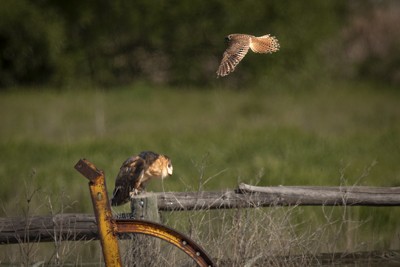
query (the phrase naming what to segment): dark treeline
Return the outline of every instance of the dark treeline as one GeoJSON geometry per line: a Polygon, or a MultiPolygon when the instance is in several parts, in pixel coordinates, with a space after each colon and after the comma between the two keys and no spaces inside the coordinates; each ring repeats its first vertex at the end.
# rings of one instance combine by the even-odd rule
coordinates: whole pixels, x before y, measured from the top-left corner
{"type": "Polygon", "coordinates": [[[400,8],[397,1],[388,1],[384,4],[364,1],[330,1],[311,0],[306,2],[294,1],[268,1],[246,0],[237,2],[218,0],[165,1],[159,0],[69,1],[31,0],[1,0],[0,8],[0,87],[27,85],[50,85],[63,86],[81,82],[104,86],[127,84],[140,80],[160,84],[208,85],[217,79],[215,72],[225,48],[224,37],[230,33],[246,33],[261,35],[268,33],[277,37],[281,44],[280,52],[269,56],[258,56],[242,62],[232,79],[247,81],[261,79],[266,76],[281,76],[307,68],[319,69],[327,65],[330,73],[346,74],[351,77],[364,76],[396,82],[400,80],[399,67],[400,58],[399,43],[400,8]]]}

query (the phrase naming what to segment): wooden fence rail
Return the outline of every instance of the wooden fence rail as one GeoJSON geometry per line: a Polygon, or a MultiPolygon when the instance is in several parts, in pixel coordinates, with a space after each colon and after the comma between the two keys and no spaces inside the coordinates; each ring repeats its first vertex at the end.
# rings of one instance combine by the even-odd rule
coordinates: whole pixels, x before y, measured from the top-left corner
{"type": "Polygon", "coordinates": [[[85,240],[98,239],[98,230],[94,214],[58,214],[60,215],[48,216],[34,216],[26,218],[16,217],[4,218],[0,218],[0,244],[9,244],[33,242],[49,242],[71,240],[76,241],[85,240]]]}
{"type": "MultiPolygon", "coordinates": [[[[341,187],[295,186],[281,186],[267,187],[253,186],[245,184],[240,184],[237,190],[220,192],[183,192],[157,193],[158,205],[158,209],[162,211],[177,210],[221,209],[234,208],[266,207],[275,205],[284,206],[295,205],[310,206],[324,205],[327,206],[339,205],[356,206],[400,206],[400,187],[365,187],[361,186],[341,187]]],[[[139,195],[138,198],[144,197],[139,195]]]]}
{"type": "MultiPolygon", "coordinates": [[[[300,187],[292,186],[260,187],[241,184],[237,190],[208,192],[169,192],[140,194],[137,198],[156,197],[158,211],[183,211],[207,209],[220,209],[266,207],[280,205],[284,206],[293,205],[309,205],[313,206],[320,205],[375,206],[400,206],[400,187],[300,187]]],[[[91,214],[62,214],[53,216],[37,216],[26,218],[0,218],[0,244],[10,244],[24,242],[42,242],[58,240],[89,240],[98,238],[98,232],[95,217],[91,214]]]]}

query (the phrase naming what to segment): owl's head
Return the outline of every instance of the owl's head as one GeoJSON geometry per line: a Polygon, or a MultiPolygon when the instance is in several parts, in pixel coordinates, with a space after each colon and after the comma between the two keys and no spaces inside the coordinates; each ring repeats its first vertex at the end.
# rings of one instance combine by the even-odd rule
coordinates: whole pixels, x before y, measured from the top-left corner
{"type": "Polygon", "coordinates": [[[163,172],[162,178],[164,178],[173,174],[173,168],[171,159],[167,156],[166,155],[162,155],[160,159],[162,162],[163,167],[162,174],[163,172]]]}

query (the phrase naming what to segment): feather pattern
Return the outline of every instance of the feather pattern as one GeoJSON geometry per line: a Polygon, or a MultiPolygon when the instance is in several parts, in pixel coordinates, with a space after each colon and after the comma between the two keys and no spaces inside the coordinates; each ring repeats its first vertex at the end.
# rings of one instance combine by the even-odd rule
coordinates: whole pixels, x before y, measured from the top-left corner
{"type": "Polygon", "coordinates": [[[279,48],[279,44],[276,38],[272,36],[268,35],[264,35],[260,37],[256,37],[251,35],[243,34],[230,34],[225,38],[227,42],[228,46],[225,51],[217,72],[217,77],[221,77],[225,76],[234,71],[236,67],[239,63],[245,56],[248,52],[249,48],[254,52],[259,53],[269,53],[276,52],[279,48]]]}
{"type": "Polygon", "coordinates": [[[171,161],[168,156],[162,155],[149,151],[142,151],[139,155],[131,157],[124,161],[116,178],[115,183],[115,187],[113,191],[113,195],[111,201],[111,205],[116,206],[124,204],[130,201],[131,194],[136,195],[145,190],[146,183],[153,178],[165,179],[168,176],[172,175],[173,169],[171,161]]]}

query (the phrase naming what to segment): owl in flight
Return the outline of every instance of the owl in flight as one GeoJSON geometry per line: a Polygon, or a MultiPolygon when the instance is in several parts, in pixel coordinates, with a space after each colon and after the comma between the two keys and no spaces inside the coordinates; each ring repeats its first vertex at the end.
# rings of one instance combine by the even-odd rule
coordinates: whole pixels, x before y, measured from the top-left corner
{"type": "Polygon", "coordinates": [[[278,41],[274,36],[266,35],[261,36],[257,37],[251,35],[243,34],[231,34],[225,37],[228,46],[223,55],[223,57],[219,67],[217,71],[217,77],[221,77],[225,76],[234,71],[235,68],[248,52],[249,48],[256,53],[271,53],[275,52],[279,50],[279,45],[278,41]]]}
{"type": "Polygon", "coordinates": [[[128,158],[122,165],[115,181],[115,187],[111,201],[111,206],[118,206],[129,202],[131,196],[136,195],[145,190],[145,186],[147,181],[153,178],[163,179],[172,175],[173,171],[171,160],[168,156],[159,154],[149,151],[142,151],[139,155],[128,158]]]}

